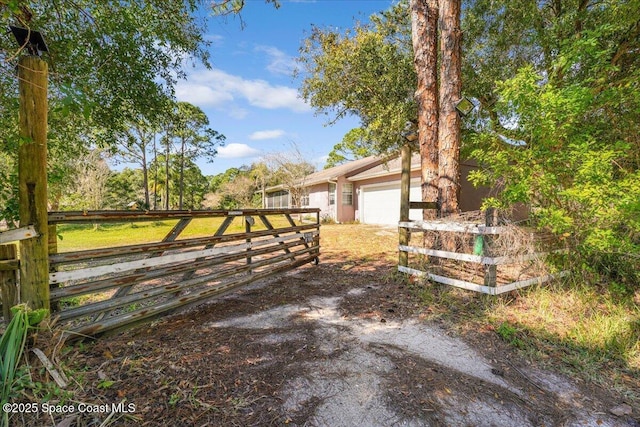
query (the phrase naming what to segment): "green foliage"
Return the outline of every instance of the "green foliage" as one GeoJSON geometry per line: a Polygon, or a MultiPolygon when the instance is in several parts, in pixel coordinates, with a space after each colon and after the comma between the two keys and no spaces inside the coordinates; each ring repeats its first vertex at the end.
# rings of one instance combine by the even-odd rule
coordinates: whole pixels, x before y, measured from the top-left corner
{"type": "Polygon", "coordinates": [[[17,193],[18,180],[16,168],[13,159],[8,155],[0,152],[0,219],[13,219],[18,217],[18,209],[17,198],[12,196],[17,193]]]}
{"type": "MultiPolygon", "coordinates": [[[[19,3],[30,12],[31,18],[21,24],[43,32],[48,43],[49,55],[55,61],[51,83],[53,97],[62,101],[61,109],[92,118],[99,127],[116,130],[131,112],[148,114],[157,110],[171,92],[177,76],[184,75],[182,71],[184,57],[188,55],[206,61],[203,23],[195,17],[200,1],[193,1],[97,2],[81,0],[55,7],[47,2],[29,1],[19,3]]],[[[5,58],[13,58],[16,49],[15,41],[6,36],[0,43],[0,50],[5,58]]],[[[8,62],[3,64],[9,70],[14,64],[8,62]]],[[[15,93],[15,82],[9,91],[15,93]]]]}
{"type": "Polygon", "coordinates": [[[333,167],[343,163],[362,158],[375,154],[373,150],[373,143],[367,139],[367,135],[365,130],[361,128],[354,128],[345,135],[342,141],[334,146],[332,151],[329,154],[328,159],[325,165],[325,169],[333,167]]]}
{"type": "MultiPolygon", "coordinates": [[[[169,145],[172,140],[179,147],[174,156],[174,162],[178,167],[178,209],[186,209],[184,197],[187,192],[185,192],[185,173],[189,172],[186,168],[193,166],[196,159],[203,157],[211,161],[217,153],[216,146],[224,144],[225,136],[208,127],[209,120],[205,113],[197,106],[184,102],[178,102],[170,117],[169,131],[167,134],[165,143],[169,145]]],[[[193,206],[193,199],[191,205],[193,206]]]]}
{"type": "Polygon", "coordinates": [[[239,168],[231,168],[220,174],[213,176],[210,183],[210,191],[216,195],[214,208],[229,210],[241,208],[258,208],[262,207],[261,192],[263,186],[267,186],[272,182],[271,177],[271,173],[263,163],[257,163],[250,166],[242,166],[239,168]]]}
{"type": "Polygon", "coordinates": [[[107,181],[107,191],[106,206],[111,209],[128,209],[130,203],[137,202],[142,207],[144,203],[142,192],[143,188],[143,183],[142,170],[126,168],[119,172],[112,171],[107,181]]]}
{"type": "Polygon", "coordinates": [[[306,74],[301,89],[302,96],[319,112],[333,116],[332,123],[347,115],[355,115],[361,120],[361,129],[350,133],[334,150],[331,160],[337,163],[353,157],[394,150],[398,146],[400,134],[409,120],[415,122],[417,111],[413,96],[416,84],[411,47],[409,16],[406,2],[400,2],[388,11],[371,17],[371,25],[356,24],[355,28],[342,33],[333,29],[322,29],[315,26],[301,48],[299,61],[306,74]]]}
{"type": "MultiPolygon", "coordinates": [[[[205,196],[209,190],[209,183],[207,178],[203,176],[199,167],[191,159],[185,159],[182,171],[182,183],[180,171],[181,165],[175,157],[171,155],[169,165],[169,207],[176,209],[179,205],[179,191],[181,184],[184,188],[183,203],[183,209],[201,209],[205,196]]],[[[157,205],[160,209],[164,204],[166,193],[165,189],[166,183],[165,156],[160,154],[150,165],[150,170],[158,172],[156,181],[155,176],[151,176],[150,181],[150,187],[152,198],[156,196],[157,205]]],[[[140,192],[141,186],[136,186],[137,190],[135,194],[129,192],[130,196],[137,196],[128,201],[141,200],[142,195],[140,192]]],[[[141,178],[139,169],[137,172],[138,179],[141,178]]],[[[154,204],[152,200],[151,207],[153,208],[154,204]]]]}
{"type": "MultiPolygon", "coordinates": [[[[245,0],[214,0],[210,2],[210,6],[214,14],[223,16],[233,14],[239,14],[245,6],[245,0]]],[[[265,0],[265,3],[271,3],[276,9],[280,7],[280,0],[265,0]]]]}
{"type": "Polygon", "coordinates": [[[198,107],[192,104],[185,102],[178,102],[173,112],[170,116],[170,121],[169,125],[170,131],[168,137],[178,144],[180,148],[178,152],[179,160],[186,159],[195,160],[201,157],[205,158],[209,161],[213,161],[213,157],[218,153],[216,147],[224,144],[225,136],[214,130],[209,127],[209,120],[205,113],[198,107]]]}
{"type": "Polygon", "coordinates": [[[512,326],[505,322],[503,322],[497,327],[496,332],[500,337],[504,341],[516,347],[521,348],[524,344],[520,338],[518,338],[518,329],[512,326]]]}
{"type": "MultiPolygon", "coordinates": [[[[29,330],[42,321],[47,316],[48,311],[43,309],[37,310],[31,310],[24,304],[11,307],[12,319],[0,339],[0,378],[2,382],[0,397],[0,405],[8,404],[10,397],[16,397],[20,390],[16,386],[16,380],[18,373],[19,365],[22,358],[29,330]]],[[[3,412],[3,425],[8,426],[8,412],[3,412]]]]}
{"type": "MultiPolygon", "coordinates": [[[[128,127],[131,117],[141,117],[154,124],[168,107],[177,79],[183,77],[186,56],[207,63],[204,21],[196,15],[202,2],[198,0],[178,1],[153,0],[142,2],[98,2],[82,0],[60,4],[38,1],[0,2],[0,12],[5,22],[17,23],[42,32],[51,51],[42,57],[49,63],[49,130],[48,134],[50,202],[56,208],[60,198],[74,181],[71,163],[88,149],[114,147],[121,132],[128,127]]],[[[18,82],[14,73],[18,56],[15,40],[8,36],[0,38],[0,114],[0,215],[9,220],[17,219],[15,178],[18,138],[18,82]],[[12,161],[6,165],[1,158],[6,155],[12,161]]]]}
{"type": "MultiPolygon", "coordinates": [[[[638,202],[640,196],[640,127],[637,118],[640,107],[640,59],[631,53],[640,46],[640,42],[629,39],[630,34],[637,34],[640,6],[619,2],[609,2],[598,8],[568,9],[545,17],[550,11],[541,6],[538,19],[549,19],[547,27],[531,27],[532,39],[519,42],[532,44],[527,51],[548,52],[543,61],[533,61],[517,70],[513,76],[494,83],[493,92],[498,100],[491,107],[484,126],[472,136],[473,154],[485,168],[472,174],[472,179],[479,184],[498,185],[502,190],[500,196],[486,203],[506,207],[518,202],[530,203],[538,224],[565,239],[576,252],[576,267],[584,262],[595,266],[603,277],[636,289],[640,280],[638,265],[640,250],[640,230],[638,218],[638,202]],[[619,21],[614,18],[621,10],[628,14],[619,21]],[[568,26],[566,20],[570,15],[574,24],[568,26]]],[[[508,28],[514,24],[499,15],[499,19],[508,28]]],[[[485,49],[478,45],[476,54],[481,55],[485,49]]],[[[517,60],[524,61],[528,55],[523,55],[517,60]]],[[[496,44],[502,36],[494,35],[496,44]]]]}

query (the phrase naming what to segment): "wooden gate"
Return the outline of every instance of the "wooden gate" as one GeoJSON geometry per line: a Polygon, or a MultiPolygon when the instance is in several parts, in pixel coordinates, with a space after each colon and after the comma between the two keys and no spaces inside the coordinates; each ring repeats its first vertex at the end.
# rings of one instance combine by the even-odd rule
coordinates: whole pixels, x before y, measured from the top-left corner
{"type": "MultiPolygon", "coordinates": [[[[165,211],[143,212],[118,211],[82,212],[53,212],[49,214],[49,226],[64,224],[92,224],[154,222],[173,223],[173,227],[161,241],[49,254],[52,316],[57,318],[71,336],[93,335],[135,323],[173,311],[178,308],[198,303],[245,285],[311,262],[318,263],[319,249],[319,209],[286,209],[282,210],[195,211],[165,211]],[[190,225],[198,221],[207,221],[211,228],[208,235],[193,236],[189,231],[190,225]]],[[[136,228],[131,228],[131,241],[135,241],[136,228]]]]}

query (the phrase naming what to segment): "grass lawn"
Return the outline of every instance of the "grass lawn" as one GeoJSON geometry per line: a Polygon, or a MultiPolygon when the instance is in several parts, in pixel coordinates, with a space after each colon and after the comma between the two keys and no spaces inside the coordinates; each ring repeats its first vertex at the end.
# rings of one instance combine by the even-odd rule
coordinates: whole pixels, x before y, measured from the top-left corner
{"type": "MultiPolygon", "coordinates": [[[[168,220],[166,221],[102,224],[97,228],[90,224],[62,224],[57,227],[59,252],[66,252],[108,247],[112,247],[146,243],[159,242],[168,234],[179,220],[168,220]]],[[[193,220],[180,235],[178,239],[182,239],[209,236],[213,235],[223,222],[224,218],[198,218],[193,220]]],[[[243,217],[236,217],[224,234],[240,233],[245,232],[245,226],[243,222],[243,217]]],[[[291,226],[282,215],[267,217],[275,228],[291,226]]],[[[266,226],[257,217],[251,231],[266,230],[266,226]]]]}

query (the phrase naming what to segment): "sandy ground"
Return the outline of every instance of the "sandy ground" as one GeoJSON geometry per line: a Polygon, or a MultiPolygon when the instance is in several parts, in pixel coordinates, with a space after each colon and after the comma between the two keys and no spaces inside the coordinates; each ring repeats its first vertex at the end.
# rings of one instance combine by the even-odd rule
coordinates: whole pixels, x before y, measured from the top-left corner
{"type": "Polygon", "coordinates": [[[421,313],[428,309],[418,302],[408,285],[392,280],[393,265],[383,261],[349,262],[337,255],[324,256],[319,266],[309,265],[275,279],[260,282],[214,302],[117,335],[78,345],[68,356],[76,372],[82,372],[84,386],[73,399],[93,403],[135,403],[135,413],[111,415],[88,414],[21,420],[14,425],[223,426],[506,426],[568,426],[619,427],[639,426],[639,411],[623,401],[614,392],[569,379],[556,372],[545,370],[515,353],[489,329],[459,335],[444,324],[425,320],[421,313]]]}
{"type": "MultiPolygon", "coordinates": [[[[281,342],[297,338],[286,331],[288,326],[296,322],[306,322],[312,327],[314,340],[309,345],[328,355],[341,350],[340,356],[317,363],[305,363],[302,375],[288,380],[284,386],[283,410],[295,412],[313,399],[321,402],[305,424],[320,426],[428,426],[432,425],[467,426],[527,426],[546,425],[583,426],[631,426],[630,420],[620,420],[605,413],[607,407],[599,407],[598,402],[580,392],[578,388],[567,379],[551,373],[529,368],[519,374],[540,388],[533,393],[522,386],[520,381],[510,381],[479,352],[458,338],[451,337],[438,327],[414,319],[382,322],[378,319],[349,318],[342,315],[339,309],[342,296],[327,297],[309,296],[299,304],[278,306],[264,312],[212,322],[208,326],[214,328],[233,328],[239,331],[255,329],[271,331],[264,339],[269,342],[281,342]],[[430,396],[418,413],[410,414],[395,410],[388,402],[388,374],[396,368],[393,358],[416,358],[436,369],[445,370],[483,388],[491,389],[493,393],[476,394],[465,391],[464,387],[456,389],[453,380],[450,387],[429,389],[429,383],[415,385],[425,390],[425,397],[430,396]],[[561,418],[528,406],[536,400],[540,391],[557,401],[561,418]],[[500,395],[509,395],[511,402],[505,403],[500,395]]],[[[345,295],[366,297],[370,287],[348,289],[345,295]]],[[[410,372],[405,381],[414,381],[410,372]]]]}

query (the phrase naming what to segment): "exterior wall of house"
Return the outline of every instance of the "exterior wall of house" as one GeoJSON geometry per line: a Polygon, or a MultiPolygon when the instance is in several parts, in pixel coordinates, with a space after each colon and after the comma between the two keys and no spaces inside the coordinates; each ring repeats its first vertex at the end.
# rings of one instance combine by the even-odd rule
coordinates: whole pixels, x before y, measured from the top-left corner
{"type": "Polygon", "coordinates": [[[475,188],[468,178],[470,172],[478,168],[477,166],[464,164],[460,164],[461,176],[461,187],[459,205],[460,212],[474,211],[472,210],[479,210],[482,204],[484,198],[488,197],[490,193],[490,188],[486,187],[475,188]]]}
{"type": "MultiPolygon", "coordinates": [[[[476,168],[474,165],[461,164],[461,186],[459,206],[462,212],[471,211],[480,209],[483,199],[489,195],[489,188],[475,188],[468,179],[469,173],[476,168]]],[[[359,194],[362,186],[377,184],[400,182],[400,173],[391,175],[383,176],[362,180],[355,182],[355,193],[359,194]]],[[[360,208],[356,203],[352,214],[353,218],[344,220],[347,221],[363,217],[359,210],[360,208]]],[[[421,174],[419,170],[413,170],[410,175],[412,180],[421,178],[421,174]]],[[[410,200],[413,201],[421,201],[419,200],[410,200]]],[[[359,199],[359,197],[354,198],[359,199]]]]}
{"type": "Polygon", "coordinates": [[[347,222],[351,222],[355,220],[355,213],[357,200],[354,184],[346,179],[347,178],[343,176],[338,178],[337,182],[336,201],[336,206],[337,210],[336,215],[336,221],[342,223],[347,222]],[[351,204],[345,203],[344,202],[343,194],[345,190],[345,186],[347,186],[351,184],[351,204]]]}
{"type": "MultiPolygon", "coordinates": [[[[354,221],[365,217],[359,205],[361,200],[360,195],[363,186],[382,184],[399,184],[400,178],[400,172],[393,174],[363,179],[356,181],[349,181],[346,175],[339,176],[334,184],[328,181],[308,187],[308,205],[303,207],[320,208],[320,218],[329,218],[342,223],[354,221]],[[345,187],[350,183],[353,187],[351,203],[344,203],[343,194],[345,187]],[[330,204],[329,190],[335,188],[334,204],[330,204]]],[[[480,209],[483,199],[489,195],[489,188],[474,188],[468,180],[468,176],[471,170],[475,169],[475,165],[461,164],[461,183],[460,208],[462,212],[480,209]]],[[[287,190],[277,190],[267,194],[267,207],[286,207],[288,200],[287,190]]],[[[415,179],[420,180],[420,170],[411,171],[412,187],[416,186],[415,179]]],[[[411,201],[421,201],[415,200],[415,191],[411,201]]],[[[383,205],[377,208],[384,209],[383,205]]]]}
{"type": "Polygon", "coordinates": [[[309,187],[309,205],[304,207],[316,208],[320,208],[320,219],[324,218],[330,215],[329,209],[328,188],[328,183],[323,183],[309,187]]]}
{"type": "MultiPolygon", "coordinates": [[[[401,173],[391,175],[378,177],[355,182],[354,183],[354,191],[356,195],[357,202],[356,202],[352,220],[362,218],[363,216],[359,206],[360,198],[359,196],[362,190],[363,186],[379,184],[390,183],[398,182],[398,186],[400,181],[401,173]]],[[[415,171],[412,171],[410,176],[412,181],[421,178],[421,174],[419,170],[415,171]]],[[[420,201],[418,200],[410,200],[413,201],[420,201]]]]}

